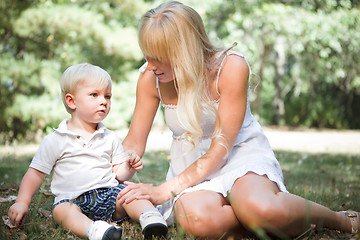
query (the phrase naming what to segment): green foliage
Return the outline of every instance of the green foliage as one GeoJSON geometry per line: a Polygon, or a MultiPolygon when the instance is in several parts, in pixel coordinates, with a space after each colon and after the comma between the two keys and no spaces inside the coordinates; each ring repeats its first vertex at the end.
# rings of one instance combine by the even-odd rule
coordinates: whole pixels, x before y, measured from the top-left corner
{"type": "Polygon", "coordinates": [[[268,1],[254,1],[252,11],[239,5],[240,1],[234,1],[236,11],[232,8],[228,8],[227,20],[216,26],[229,46],[234,40],[240,43],[239,50],[247,56],[255,73],[262,82],[255,93],[255,109],[262,117],[263,122],[270,124],[302,125],[310,127],[360,128],[359,114],[360,108],[358,103],[360,96],[359,80],[360,76],[359,54],[360,46],[360,11],[356,8],[352,8],[357,2],[344,1],[338,2],[333,1],[317,2],[313,9],[308,6],[312,2],[302,1],[301,5],[286,1],[282,4],[266,3],[268,1]]]}
{"type": "MultiPolygon", "coordinates": [[[[253,110],[264,124],[282,124],[298,126],[341,128],[360,128],[360,54],[360,19],[359,0],[308,0],[304,1],[286,0],[220,0],[208,1],[184,0],[184,3],[194,7],[202,16],[210,37],[216,45],[228,47],[235,41],[239,43],[237,50],[243,53],[249,61],[253,71],[251,96],[253,110]]],[[[79,0],[44,0],[26,1],[0,1],[0,75],[0,143],[4,144],[15,140],[26,141],[33,141],[36,136],[46,133],[68,116],[61,102],[58,81],[63,71],[70,65],[82,62],[89,62],[108,70],[114,81],[112,112],[106,120],[108,127],[114,129],[127,128],[132,116],[139,65],[144,61],[137,43],[137,25],[142,13],[163,1],[143,0],[101,0],[97,1],[79,0]]]]}
{"type": "Polygon", "coordinates": [[[0,3],[0,12],[6,14],[9,18],[0,24],[0,33],[2,37],[0,44],[0,78],[1,94],[0,101],[1,105],[0,112],[0,143],[9,142],[15,139],[22,140],[34,140],[35,133],[39,131],[45,133],[50,129],[57,126],[62,119],[68,117],[60,98],[59,80],[62,73],[68,66],[82,62],[88,62],[98,65],[108,71],[114,82],[113,89],[113,110],[108,121],[108,127],[114,129],[124,128],[128,127],[132,114],[130,110],[134,103],[137,68],[142,64],[142,55],[137,45],[135,21],[144,12],[148,5],[144,3],[123,0],[115,1],[54,1],[46,0],[30,2],[26,4],[21,1],[4,2],[0,3]],[[10,6],[11,10],[7,11],[10,6]]]}

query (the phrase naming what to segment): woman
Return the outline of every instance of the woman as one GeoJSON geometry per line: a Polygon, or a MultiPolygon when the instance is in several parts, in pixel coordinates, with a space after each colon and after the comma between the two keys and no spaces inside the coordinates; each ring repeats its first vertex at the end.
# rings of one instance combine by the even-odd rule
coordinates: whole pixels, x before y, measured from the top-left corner
{"type": "Polygon", "coordinates": [[[149,11],[142,17],[139,28],[139,44],[147,62],[144,66],[137,85],[137,100],[129,132],[123,143],[125,150],[134,150],[139,157],[143,155],[147,139],[152,123],[160,102],[164,108],[166,121],[173,134],[170,166],[165,182],[159,186],[152,186],[127,182],[128,186],[119,195],[120,201],[130,202],[134,199],[146,198],[155,204],[162,204],[165,216],[170,221],[172,212],[176,221],[187,233],[197,236],[219,237],[234,230],[260,228],[271,234],[279,236],[296,236],[308,229],[312,225],[350,232],[359,230],[359,214],[355,212],[334,212],[323,206],[288,193],[284,185],[281,168],[260,126],[250,112],[248,93],[248,79],[251,71],[245,57],[231,49],[217,49],[210,43],[199,14],[191,8],[178,2],[166,2],[149,11]]]}

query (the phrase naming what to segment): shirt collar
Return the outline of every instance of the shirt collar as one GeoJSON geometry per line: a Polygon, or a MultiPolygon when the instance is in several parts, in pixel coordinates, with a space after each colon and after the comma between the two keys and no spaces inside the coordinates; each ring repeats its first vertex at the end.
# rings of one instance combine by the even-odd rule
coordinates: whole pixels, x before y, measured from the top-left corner
{"type": "MultiPolygon", "coordinates": [[[[68,131],[67,125],[67,121],[71,120],[69,119],[64,119],[59,125],[57,129],[54,128],[54,131],[62,134],[77,135],[79,134],[77,134],[69,130],[68,131]]],[[[93,135],[98,134],[104,133],[106,129],[105,125],[101,122],[99,122],[97,128],[97,129],[93,134],[93,135]]]]}

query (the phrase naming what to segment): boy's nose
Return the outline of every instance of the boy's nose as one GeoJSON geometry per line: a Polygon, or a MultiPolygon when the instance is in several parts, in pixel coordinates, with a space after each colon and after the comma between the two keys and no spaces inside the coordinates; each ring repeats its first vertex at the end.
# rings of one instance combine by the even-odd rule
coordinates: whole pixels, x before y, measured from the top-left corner
{"type": "Polygon", "coordinates": [[[102,96],[100,101],[102,105],[103,104],[106,105],[107,104],[107,100],[104,95],[103,98],[102,96]]]}

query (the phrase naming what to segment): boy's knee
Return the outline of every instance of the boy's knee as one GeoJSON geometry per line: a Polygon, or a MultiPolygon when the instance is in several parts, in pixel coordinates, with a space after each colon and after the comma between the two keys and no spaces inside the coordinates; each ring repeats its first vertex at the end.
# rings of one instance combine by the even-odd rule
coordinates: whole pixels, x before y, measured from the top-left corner
{"type": "Polygon", "coordinates": [[[62,202],[54,207],[53,212],[53,217],[56,223],[61,224],[61,222],[65,220],[68,215],[69,215],[70,211],[77,211],[81,212],[81,209],[75,204],[68,202],[62,202]]]}

